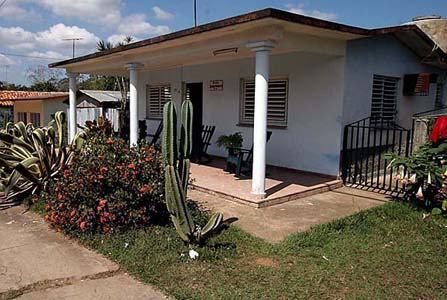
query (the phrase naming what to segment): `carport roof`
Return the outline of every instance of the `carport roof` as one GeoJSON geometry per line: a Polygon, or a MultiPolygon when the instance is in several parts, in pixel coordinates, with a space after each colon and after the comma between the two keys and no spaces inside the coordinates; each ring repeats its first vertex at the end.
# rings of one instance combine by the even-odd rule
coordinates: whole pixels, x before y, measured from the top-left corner
{"type": "Polygon", "coordinates": [[[417,26],[413,24],[409,24],[391,27],[372,29],[367,29],[323,20],[271,8],[265,9],[221,20],[191,28],[152,38],[114,48],[106,51],[98,52],[75,58],[49,64],[50,68],[74,66],[78,63],[131,50],[144,47],[149,47],[153,45],[202,33],[220,29],[227,27],[256,21],[269,18],[307,26],[350,34],[358,38],[372,36],[390,34],[395,36],[420,57],[435,56],[435,65],[447,67],[447,54],[437,47],[434,41],[423,31],[417,26]]]}

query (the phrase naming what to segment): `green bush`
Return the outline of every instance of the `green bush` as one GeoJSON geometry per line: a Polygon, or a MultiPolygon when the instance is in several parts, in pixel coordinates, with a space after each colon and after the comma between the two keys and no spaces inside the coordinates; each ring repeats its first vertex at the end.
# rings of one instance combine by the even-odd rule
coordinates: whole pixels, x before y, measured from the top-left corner
{"type": "Polygon", "coordinates": [[[386,158],[391,161],[388,166],[399,167],[400,173],[397,178],[405,188],[405,198],[437,213],[447,213],[447,141],[442,141],[436,144],[429,142],[423,145],[412,155],[408,157],[400,156],[396,154],[387,154],[386,158]]]}
{"type": "Polygon", "coordinates": [[[79,154],[74,156],[71,164],[64,169],[60,178],[51,182],[48,191],[44,196],[46,215],[45,219],[57,228],[70,233],[106,233],[164,223],[169,219],[164,200],[164,182],[163,169],[160,153],[153,148],[143,145],[131,149],[124,140],[113,138],[109,133],[110,122],[103,122],[87,124],[90,129],[91,136],[79,154]]]}

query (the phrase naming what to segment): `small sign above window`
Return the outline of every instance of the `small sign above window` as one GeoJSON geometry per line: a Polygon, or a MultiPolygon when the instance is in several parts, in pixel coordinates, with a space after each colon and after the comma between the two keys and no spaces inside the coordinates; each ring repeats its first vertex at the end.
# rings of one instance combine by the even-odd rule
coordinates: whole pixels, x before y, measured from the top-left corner
{"type": "Polygon", "coordinates": [[[223,91],[224,87],[224,83],[223,80],[210,80],[209,85],[209,90],[212,91],[223,91]]]}

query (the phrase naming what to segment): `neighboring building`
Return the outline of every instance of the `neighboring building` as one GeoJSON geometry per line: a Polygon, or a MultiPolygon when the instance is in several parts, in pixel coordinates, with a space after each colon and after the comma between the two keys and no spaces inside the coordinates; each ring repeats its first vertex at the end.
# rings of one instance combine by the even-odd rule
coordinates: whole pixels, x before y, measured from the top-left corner
{"type": "Polygon", "coordinates": [[[77,122],[79,125],[84,126],[86,121],[97,120],[101,116],[111,121],[115,132],[119,130],[119,111],[121,100],[121,92],[117,91],[86,90],[80,90],[77,94],[77,122]]]}
{"type": "Polygon", "coordinates": [[[22,121],[27,124],[32,123],[36,126],[42,126],[48,123],[56,111],[65,111],[67,106],[63,102],[68,99],[68,93],[64,92],[46,92],[24,91],[0,91],[0,124],[2,127],[9,121],[13,121],[15,122],[22,121]]]}
{"type": "MultiPolygon", "coordinates": [[[[438,46],[438,42],[415,24],[376,29],[367,29],[344,25],[272,9],[258,11],[134,43],[104,52],[100,52],[52,64],[49,67],[65,68],[70,74],[71,92],[76,90],[76,73],[129,76],[131,84],[130,103],[131,144],[136,143],[138,121],[146,119],[150,131],[155,131],[162,117],[163,104],[172,99],[179,105],[187,96],[193,101],[196,124],[216,125],[215,139],[223,134],[243,132],[245,148],[254,144],[253,181],[252,193],[262,198],[265,194],[265,164],[335,176],[339,176],[343,128],[346,124],[372,115],[409,127],[413,113],[445,105],[447,57],[446,50],[438,46]],[[274,133],[266,146],[266,128],[274,133]]],[[[224,156],[226,151],[213,144],[209,151],[215,155],[224,156]]],[[[200,126],[195,126],[194,130],[201,130],[200,126]]],[[[445,20],[436,20],[443,25],[445,20]]]]}
{"type": "Polygon", "coordinates": [[[14,103],[12,99],[15,97],[14,91],[0,91],[0,128],[4,128],[7,123],[11,121],[13,121],[13,107],[14,103]]]}

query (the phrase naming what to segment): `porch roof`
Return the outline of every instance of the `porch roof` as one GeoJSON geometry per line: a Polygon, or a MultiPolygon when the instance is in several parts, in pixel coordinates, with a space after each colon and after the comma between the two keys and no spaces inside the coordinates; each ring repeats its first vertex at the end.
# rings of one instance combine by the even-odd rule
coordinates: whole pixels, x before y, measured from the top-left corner
{"type": "MultiPolygon", "coordinates": [[[[126,75],[124,64],[146,59],[143,62],[146,69],[158,69],[198,63],[200,61],[215,61],[216,57],[203,57],[204,53],[210,54],[210,50],[217,50],[232,46],[241,47],[241,41],[235,42],[233,37],[244,34],[245,42],[262,39],[281,40],[286,32],[314,37],[321,37],[333,41],[344,41],[378,35],[390,34],[395,36],[420,57],[425,57],[424,62],[443,67],[447,67],[447,54],[440,49],[435,47],[435,42],[417,26],[412,24],[376,29],[368,29],[341,24],[296,14],[271,8],[265,9],[183,30],[118,47],[108,50],[50,64],[49,68],[65,68],[70,72],[126,75]],[[202,49],[198,46],[200,42],[207,45],[206,50],[198,54],[202,49]],[[163,58],[173,63],[164,63],[154,64],[154,60],[161,61],[163,58]],[[171,49],[181,50],[182,53],[164,52],[171,49]],[[194,50],[197,57],[192,57],[194,50]],[[151,62],[150,56],[155,57],[151,62]],[[178,58],[181,53],[182,59],[178,58]]],[[[289,51],[297,51],[297,45],[287,45],[289,51]]],[[[245,53],[238,53],[238,58],[251,55],[249,51],[245,53]]],[[[286,52],[286,49],[277,49],[276,52],[286,52]]],[[[325,48],[330,48],[331,44],[326,44],[325,48]]],[[[302,45],[309,44],[305,40],[302,45]]]]}

